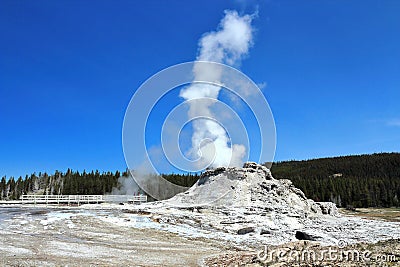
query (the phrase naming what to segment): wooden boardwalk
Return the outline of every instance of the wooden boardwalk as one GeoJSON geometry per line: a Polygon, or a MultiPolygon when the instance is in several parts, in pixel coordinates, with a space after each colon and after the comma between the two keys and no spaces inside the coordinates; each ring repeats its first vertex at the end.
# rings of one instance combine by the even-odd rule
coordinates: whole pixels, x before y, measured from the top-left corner
{"type": "Polygon", "coordinates": [[[0,201],[0,204],[49,204],[68,205],[75,204],[79,205],[84,204],[113,203],[129,203],[138,204],[142,203],[147,202],[147,195],[21,195],[20,200],[4,201],[0,201]]]}

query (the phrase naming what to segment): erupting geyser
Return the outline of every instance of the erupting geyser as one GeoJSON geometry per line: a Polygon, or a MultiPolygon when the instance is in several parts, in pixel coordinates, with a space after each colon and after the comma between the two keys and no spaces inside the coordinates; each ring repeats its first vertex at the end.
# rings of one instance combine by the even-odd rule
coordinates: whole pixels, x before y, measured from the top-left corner
{"type": "MultiPolygon", "coordinates": [[[[243,164],[243,159],[246,154],[246,147],[242,144],[231,144],[228,136],[225,130],[218,122],[218,115],[212,112],[213,101],[206,102],[200,100],[205,98],[217,100],[221,87],[214,84],[204,83],[195,83],[181,90],[180,96],[188,101],[189,108],[188,115],[189,119],[193,119],[192,147],[187,154],[197,162],[197,166],[209,166],[213,167],[228,166],[239,166],[243,164]]],[[[226,11],[226,15],[222,20],[218,31],[205,34],[201,39],[199,43],[200,47],[197,61],[209,61],[231,65],[235,65],[239,63],[242,57],[247,54],[252,42],[252,29],[251,25],[252,17],[248,15],[243,16],[239,16],[236,11],[226,11]]],[[[215,65],[213,67],[195,64],[193,71],[195,80],[200,81],[213,81],[219,84],[221,80],[222,71],[220,66],[215,65]]]]}

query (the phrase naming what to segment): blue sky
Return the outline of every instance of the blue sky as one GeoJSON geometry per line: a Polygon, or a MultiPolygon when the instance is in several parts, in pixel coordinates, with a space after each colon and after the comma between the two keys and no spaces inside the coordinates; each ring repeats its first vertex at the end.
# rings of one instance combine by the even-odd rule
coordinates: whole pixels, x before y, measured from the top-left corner
{"type": "Polygon", "coordinates": [[[126,169],[121,144],[122,124],[125,110],[136,89],[150,76],[166,67],[195,59],[198,51],[198,40],[205,33],[215,29],[227,8],[252,14],[258,8],[258,16],[253,23],[255,29],[254,44],[239,68],[256,83],[265,83],[265,94],[275,117],[277,132],[276,160],[299,159],[365,153],[400,151],[400,1],[319,1],[256,1],[246,5],[241,1],[20,1],[4,0],[0,2],[0,176],[18,176],[34,172],[72,169],[77,170],[122,170],[126,169]]]}

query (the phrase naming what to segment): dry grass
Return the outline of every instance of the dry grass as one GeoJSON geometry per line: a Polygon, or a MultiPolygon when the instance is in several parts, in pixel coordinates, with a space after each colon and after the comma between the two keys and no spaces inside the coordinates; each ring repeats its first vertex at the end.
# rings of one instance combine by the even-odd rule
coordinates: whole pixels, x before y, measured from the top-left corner
{"type": "Polygon", "coordinates": [[[367,219],[371,219],[388,221],[395,222],[400,222],[400,208],[361,208],[354,211],[349,211],[345,209],[340,209],[340,213],[345,214],[343,215],[355,216],[367,219]]]}

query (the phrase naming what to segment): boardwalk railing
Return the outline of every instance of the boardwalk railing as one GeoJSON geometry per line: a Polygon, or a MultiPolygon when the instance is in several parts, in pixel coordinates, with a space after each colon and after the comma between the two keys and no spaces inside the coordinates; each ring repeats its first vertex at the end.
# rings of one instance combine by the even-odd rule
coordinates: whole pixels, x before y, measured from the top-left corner
{"type": "Polygon", "coordinates": [[[106,202],[115,202],[122,203],[120,202],[136,203],[140,203],[147,202],[147,196],[145,195],[104,195],[103,197],[103,201],[106,202]]]}
{"type": "Polygon", "coordinates": [[[41,204],[86,204],[93,203],[116,202],[126,202],[135,204],[140,203],[147,202],[147,195],[21,195],[20,199],[22,203],[41,204]]]}

